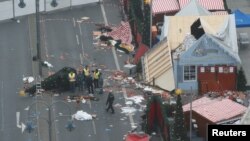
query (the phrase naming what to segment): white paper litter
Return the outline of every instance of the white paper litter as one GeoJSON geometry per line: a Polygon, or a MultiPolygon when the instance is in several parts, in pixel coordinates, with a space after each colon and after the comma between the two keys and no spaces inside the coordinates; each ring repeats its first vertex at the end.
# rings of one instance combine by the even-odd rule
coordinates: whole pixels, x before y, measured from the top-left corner
{"type": "Polygon", "coordinates": [[[73,115],[73,119],[74,118],[77,120],[92,120],[92,116],[89,114],[81,110],[79,111],[77,111],[77,113],[73,115]]]}
{"type": "Polygon", "coordinates": [[[23,82],[27,82],[30,83],[34,81],[34,77],[28,76],[30,77],[25,77],[23,78],[23,82]]]}
{"type": "Polygon", "coordinates": [[[140,95],[135,95],[137,96],[133,96],[126,99],[128,100],[132,100],[134,103],[139,104],[144,100],[144,99],[145,98],[140,95]]]}
{"type": "Polygon", "coordinates": [[[132,105],[133,103],[133,101],[128,101],[124,104],[128,105],[132,105]]]}
{"type": "Polygon", "coordinates": [[[82,99],[82,103],[86,103],[86,100],[84,99],[82,99]]]}
{"type": "Polygon", "coordinates": [[[132,114],[136,112],[136,109],[133,107],[123,107],[121,108],[122,112],[120,113],[128,114],[132,114]]]}
{"type": "Polygon", "coordinates": [[[47,65],[49,68],[53,68],[53,65],[46,61],[42,62],[47,65]]]}

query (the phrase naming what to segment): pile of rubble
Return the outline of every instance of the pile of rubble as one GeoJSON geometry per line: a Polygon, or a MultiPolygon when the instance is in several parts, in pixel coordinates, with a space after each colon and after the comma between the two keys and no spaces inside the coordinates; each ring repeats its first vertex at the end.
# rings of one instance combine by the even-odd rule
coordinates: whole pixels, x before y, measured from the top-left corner
{"type": "Polygon", "coordinates": [[[217,92],[209,92],[205,94],[207,96],[213,98],[221,97],[230,99],[237,102],[241,104],[244,104],[244,102],[246,99],[246,93],[238,91],[233,91],[225,90],[227,91],[217,92]]]}

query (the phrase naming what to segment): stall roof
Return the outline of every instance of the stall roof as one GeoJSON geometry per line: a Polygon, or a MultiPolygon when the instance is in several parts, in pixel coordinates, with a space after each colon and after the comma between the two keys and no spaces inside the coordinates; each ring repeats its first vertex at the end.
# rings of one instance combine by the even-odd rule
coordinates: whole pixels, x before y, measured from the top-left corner
{"type": "MultiPolygon", "coordinates": [[[[194,111],[196,112],[207,119],[215,123],[232,118],[244,114],[247,109],[248,108],[244,106],[233,101],[229,99],[214,98],[214,99],[207,97],[203,97],[201,98],[196,100],[192,102],[192,111],[194,111]]],[[[183,111],[185,112],[190,111],[190,103],[183,106],[183,111]]]]}
{"type": "Polygon", "coordinates": [[[196,16],[207,15],[211,15],[211,13],[206,9],[201,6],[197,1],[198,0],[192,0],[177,13],[176,16],[196,16]]]}
{"type": "MultiPolygon", "coordinates": [[[[208,10],[225,10],[224,5],[224,4],[223,0],[197,0],[201,5],[203,7],[208,10]]],[[[179,2],[181,9],[185,7],[190,1],[190,0],[179,0],[179,2]]],[[[192,0],[193,1],[195,0],[192,0]]]]}
{"type": "Polygon", "coordinates": [[[228,15],[211,15],[209,16],[184,16],[186,17],[180,16],[165,16],[164,19],[164,23],[161,38],[162,39],[165,37],[169,38],[168,39],[168,46],[173,50],[175,49],[182,44],[186,35],[191,33],[191,29],[190,28],[193,23],[198,19],[200,18],[203,27],[206,33],[212,34],[214,35],[220,30],[223,25],[224,27],[225,22],[228,18],[228,15]]]}
{"type": "Polygon", "coordinates": [[[250,25],[250,15],[248,14],[243,13],[243,12],[238,9],[234,11],[236,24],[236,27],[249,27],[250,25]]]}
{"type": "Polygon", "coordinates": [[[179,5],[177,0],[153,0],[152,3],[152,12],[153,14],[168,13],[175,12],[179,10],[179,8],[180,10],[179,5]]]}

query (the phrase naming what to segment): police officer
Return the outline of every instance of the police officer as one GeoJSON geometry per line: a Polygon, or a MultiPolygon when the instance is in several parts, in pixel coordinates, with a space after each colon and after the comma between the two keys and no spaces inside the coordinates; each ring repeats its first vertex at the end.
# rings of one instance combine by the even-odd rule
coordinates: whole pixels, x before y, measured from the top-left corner
{"type": "Polygon", "coordinates": [[[95,88],[99,88],[99,84],[97,83],[99,83],[99,79],[100,73],[98,69],[97,68],[94,72],[94,86],[95,88]]]}
{"type": "Polygon", "coordinates": [[[69,80],[70,84],[70,89],[73,93],[75,91],[75,87],[76,75],[72,70],[68,75],[69,80]]]}

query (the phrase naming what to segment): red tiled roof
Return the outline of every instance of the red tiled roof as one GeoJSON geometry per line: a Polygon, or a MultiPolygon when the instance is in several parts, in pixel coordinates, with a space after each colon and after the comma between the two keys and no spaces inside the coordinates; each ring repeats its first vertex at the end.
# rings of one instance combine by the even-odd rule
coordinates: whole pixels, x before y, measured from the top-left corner
{"type": "Polygon", "coordinates": [[[152,12],[153,14],[166,13],[174,12],[179,10],[180,9],[177,0],[153,0],[152,3],[152,12]]]}
{"type": "MultiPolygon", "coordinates": [[[[246,111],[247,107],[244,106],[233,101],[229,99],[222,99],[220,100],[219,98],[211,99],[207,97],[203,97],[201,98],[196,100],[192,102],[192,111],[194,111],[211,121],[215,123],[218,122],[229,119],[242,114],[246,111]]],[[[183,106],[183,111],[185,112],[190,110],[190,104],[187,104],[183,106]]]]}

